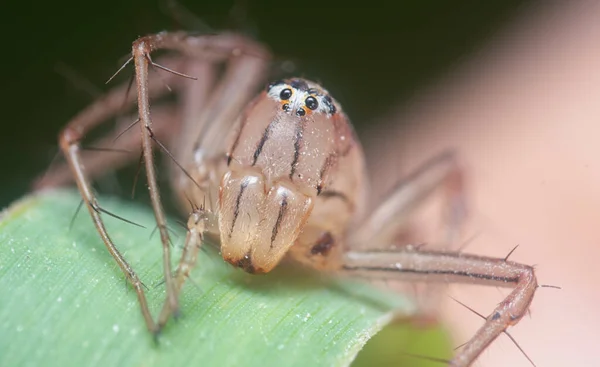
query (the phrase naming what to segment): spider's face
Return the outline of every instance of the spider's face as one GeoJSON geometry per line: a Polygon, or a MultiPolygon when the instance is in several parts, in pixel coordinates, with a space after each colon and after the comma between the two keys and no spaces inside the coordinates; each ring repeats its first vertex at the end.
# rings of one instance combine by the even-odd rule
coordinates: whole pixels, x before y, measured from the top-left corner
{"type": "Polygon", "coordinates": [[[326,90],[314,83],[303,79],[291,79],[287,80],[277,81],[270,84],[267,90],[267,95],[271,98],[279,102],[283,111],[300,117],[313,114],[323,115],[329,117],[335,115],[338,110],[335,103],[326,90]]]}

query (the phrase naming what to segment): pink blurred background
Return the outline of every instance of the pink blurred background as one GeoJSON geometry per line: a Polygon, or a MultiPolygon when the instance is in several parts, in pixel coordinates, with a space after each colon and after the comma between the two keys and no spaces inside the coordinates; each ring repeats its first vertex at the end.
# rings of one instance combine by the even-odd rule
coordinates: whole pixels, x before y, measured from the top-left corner
{"type": "MultiPolygon", "coordinates": [[[[600,2],[549,2],[525,8],[514,24],[508,27],[483,49],[443,78],[417,94],[411,103],[399,106],[381,119],[409,122],[397,128],[394,124],[375,130],[364,142],[370,149],[370,163],[380,184],[386,187],[399,175],[393,172],[405,172],[445,148],[456,148],[468,173],[468,191],[471,213],[465,236],[480,234],[467,248],[467,252],[503,257],[516,245],[521,245],[511,257],[513,261],[536,265],[539,283],[561,286],[563,290],[539,289],[533,303],[531,317],[527,317],[509,331],[539,367],[566,366],[600,366],[600,352],[594,349],[600,341],[599,285],[600,277],[600,2]]],[[[487,316],[507,292],[503,290],[470,286],[453,286],[446,292],[487,316]]],[[[479,366],[530,366],[528,362],[506,336],[502,336],[480,359],[479,366]]],[[[463,343],[483,321],[445,296],[443,317],[455,327],[457,344],[463,343]]]]}

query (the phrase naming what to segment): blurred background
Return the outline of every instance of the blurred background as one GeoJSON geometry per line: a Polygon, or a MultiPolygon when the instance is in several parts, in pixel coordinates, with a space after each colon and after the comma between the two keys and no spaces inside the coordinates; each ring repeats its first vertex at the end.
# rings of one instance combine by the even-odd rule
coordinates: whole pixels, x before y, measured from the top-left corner
{"type": "MultiPolygon", "coordinates": [[[[296,66],[296,74],[321,81],[342,104],[359,130],[367,129],[374,117],[380,115],[393,104],[406,100],[421,86],[434,80],[451,66],[479,48],[500,27],[511,20],[523,5],[521,1],[462,1],[450,3],[436,1],[372,2],[367,6],[355,6],[345,1],[305,2],[252,1],[183,1],[179,3],[215,30],[236,28],[269,45],[280,60],[291,60],[296,66]]],[[[194,20],[182,25],[167,12],[164,0],[148,0],[88,2],[61,0],[57,1],[12,2],[3,6],[4,18],[0,25],[4,38],[2,62],[4,73],[0,86],[1,124],[0,165],[3,169],[0,206],[4,206],[28,191],[31,180],[46,168],[57,151],[56,139],[59,129],[77,112],[93,100],[93,93],[107,90],[105,82],[117,69],[130,50],[131,42],[141,35],[166,30],[198,27],[194,20]]]]}
{"type": "MultiPolygon", "coordinates": [[[[600,129],[600,3],[583,1],[454,1],[369,2],[368,7],[354,7],[347,2],[191,1],[180,2],[215,30],[236,27],[270,46],[279,59],[293,61],[298,75],[321,81],[342,104],[371,152],[369,163],[378,186],[389,187],[399,176],[446,147],[458,150],[467,172],[471,219],[464,235],[476,237],[466,251],[503,257],[516,245],[521,245],[510,259],[535,265],[541,283],[559,285],[563,290],[540,289],[534,301],[531,315],[510,331],[538,366],[599,366],[600,360],[594,348],[600,339],[599,290],[600,234],[596,226],[600,213],[600,167],[597,148],[600,129]]],[[[3,9],[3,76],[0,85],[2,116],[0,164],[3,169],[0,205],[5,206],[28,191],[31,181],[47,167],[56,152],[56,136],[61,126],[93,99],[94,90],[106,90],[105,81],[119,66],[136,36],[163,30],[182,28],[157,1],[107,1],[93,3],[70,1],[4,4],[3,9]],[[69,80],[68,73],[79,74],[79,85],[69,80]]],[[[486,315],[507,292],[475,287],[453,287],[446,292],[486,315]]],[[[446,301],[442,315],[454,327],[457,344],[467,339],[482,322],[479,318],[452,301],[446,301]]],[[[480,366],[529,366],[527,361],[507,338],[501,337],[482,357],[480,366]]]]}

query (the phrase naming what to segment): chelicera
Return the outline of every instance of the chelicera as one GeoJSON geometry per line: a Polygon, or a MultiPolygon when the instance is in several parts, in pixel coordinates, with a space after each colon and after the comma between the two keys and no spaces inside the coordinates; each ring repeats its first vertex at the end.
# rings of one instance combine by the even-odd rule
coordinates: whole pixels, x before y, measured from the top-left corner
{"type": "MultiPolygon", "coordinates": [[[[451,366],[469,366],[499,334],[518,322],[526,314],[538,286],[533,267],[502,259],[452,252],[438,252],[397,242],[398,232],[407,216],[438,187],[454,188],[446,191],[446,206],[461,205],[461,171],[453,154],[445,153],[433,158],[401,182],[382,204],[367,212],[369,193],[362,148],[344,111],[328,91],[316,83],[299,78],[275,81],[264,87],[270,64],[270,52],[262,45],[237,34],[193,36],[182,31],[142,37],[133,43],[131,60],[135,65],[136,96],[126,93],[126,85],[115,89],[73,118],[60,134],[59,142],[68,164],[53,170],[37,183],[38,188],[58,185],[74,179],[102,240],[135,290],[148,330],[157,334],[178,310],[179,293],[195,262],[200,243],[208,239],[219,245],[222,256],[226,261],[251,273],[268,273],[286,257],[318,271],[360,275],[369,278],[416,281],[476,283],[494,286],[513,287],[513,291],[493,310],[477,333],[461,348],[450,362],[451,366]],[[102,219],[103,210],[93,192],[90,180],[106,170],[127,164],[141,157],[135,154],[100,158],[83,155],[81,142],[86,133],[113,115],[123,111],[123,100],[130,105],[137,101],[139,134],[119,135],[124,147],[134,150],[140,146],[152,203],[162,243],[167,298],[157,321],[150,314],[140,279],[113,243],[102,219]],[[157,183],[153,154],[155,147],[172,157],[171,184],[181,206],[189,214],[186,244],[174,277],[170,264],[169,235],[157,183]],[[180,94],[180,103],[175,107],[157,105],[150,112],[150,100],[164,93],[164,81],[180,94]],[[148,77],[150,66],[170,71],[160,79],[148,77]],[[150,55],[158,49],[176,51],[154,62],[150,55]],[[181,76],[196,75],[195,81],[181,76]],[[225,64],[225,72],[217,68],[225,64]]],[[[458,220],[449,221],[449,226],[456,226],[458,220]]],[[[104,142],[114,140],[116,133],[104,142]]]]}

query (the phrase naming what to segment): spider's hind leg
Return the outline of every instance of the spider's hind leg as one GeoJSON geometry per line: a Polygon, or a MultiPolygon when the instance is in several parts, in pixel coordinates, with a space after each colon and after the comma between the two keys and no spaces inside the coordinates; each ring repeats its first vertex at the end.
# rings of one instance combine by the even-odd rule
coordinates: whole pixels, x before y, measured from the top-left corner
{"type": "Polygon", "coordinates": [[[444,216],[448,227],[444,241],[453,242],[460,231],[465,214],[464,195],[460,169],[452,154],[443,154],[431,160],[400,183],[389,199],[375,209],[369,218],[349,237],[353,244],[350,251],[343,255],[341,270],[351,275],[359,275],[366,278],[415,283],[436,283],[442,285],[453,283],[479,284],[504,287],[512,287],[513,291],[506,297],[486,319],[485,323],[477,332],[460,350],[449,365],[456,367],[466,367],[471,365],[488,345],[510,326],[518,323],[528,310],[538,286],[533,267],[509,261],[505,258],[496,258],[465,254],[457,251],[453,252],[446,250],[435,251],[426,246],[406,246],[398,245],[395,235],[405,219],[411,213],[438,187],[446,187],[446,208],[444,216]],[[380,244],[376,249],[365,247],[363,243],[373,243],[380,244]],[[384,248],[381,244],[388,244],[384,248]]]}
{"type": "Polygon", "coordinates": [[[349,247],[354,250],[385,246],[397,242],[398,237],[402,235],[409,220],[415,213],[433,194],[442,190],[441,221],[444,227],[443,235],[435,239],[446,246],[454,244],[460,237],[466,216],[466,202],[464,183],[464,172],[453,151],[444,151],[425,162],[399,182],[385,198],[367,217],[363,223],[349,234],[349,247]]]}
{"type": "MultiPolygon", "coordinates": [[[[402,250],[410,246],[429,250],[440,247],[446,250],[454,248],[461,239],[466,217],[466,197],[464,181],[464,172],[453,151],[443,151],[420,165],[401,180],[356,230],[348,235],[351,251],[402,250]],[[423,231],[423,227],[427,227],[430,231],[423,231]],[[435,222],[436,226],[428,225],[435,222]]],[[[443,300],[445,284],[402,283],[394,282],[391,286],[402,293],[413,294],[420,313],[412,317],[410,321],[419,326],[436,325],[439,306],[443,300]]]]}
{"type": "Polygon", "coordinates": [[[404,281],[426,282],[462,283],[506,287],[512,287],[513,291],[499,304],[476,333],[459,351],[449,365],[456,367],[469,367],[487,347],[491,343],[510,326],[517,324],[528,311],[538,285],[533,267],[509,261],[504,258],[493,258],[453,252],[441,252],[403,249],[398,251],[356,252],[345,253],[342,269],[349,273],[361,275],[368,278],[385,279],[404,281]]]}

